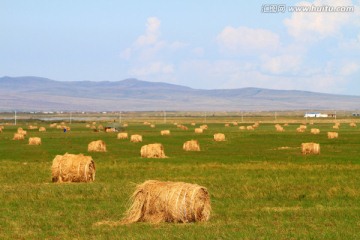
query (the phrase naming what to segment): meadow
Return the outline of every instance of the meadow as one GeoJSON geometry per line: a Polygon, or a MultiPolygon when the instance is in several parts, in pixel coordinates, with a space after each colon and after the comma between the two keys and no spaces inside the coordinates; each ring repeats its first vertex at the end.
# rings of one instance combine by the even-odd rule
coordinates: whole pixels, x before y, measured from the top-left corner
{"type": "MultiPolygon", "coordinates": [[[[239,130],[240,125],[251,125],[255,122],[240,123],[236,126],[225,127],[226,119],[219,118],[207,121],[208,129],[201,134],[195,134],[189,120],[173,120],[167,123],[157,122],[155,128],[129,120],[125,131],[130,134],[142,134],[143,143],[132,143],[128,140],[118,140],[115,133],[95,132],[85,127],[86,122],[72,122],[68,132],[49,127],[50,122],[30,121],[21,121],[15,125],[6,125],[0,136],[0,239],[360,239],[360,127],[350,127],[348,119],[340,119],[339,139],[327,139],[327,131],[334,131],[332,121],[315,121],[303,134],[295,131],[304,119],[289,120],[284,132],[275,132],[274,121],[263,121],[255,131],[239,130]],[[164,223],[159,224],[137,223],[126,225],[97,225],[96,223],[106,221],[115,222],[120,221],[129,205],[129,198],[136,185],[150,179],[195,183],[206,187],[211,195],[212,212],[209,222],[184,224],[164,223]],[[67,153],[91,155],[96,165],[96,180],[91,183],[52,183],[50,167],[55,156],[67,153]],[[150,143],[163,143],[167,159],[145,159],[140,157],[140,147],[150,143]],[[321,155],[302,155],[300,147],[303,142],[320,142],[321,155]],[[103,139],[107,146],[107,153],[87,153],[88,142],[103,139]],[[201,152],[185,152],[182,148],[184,141],[198,139],[201,148],[201,152]],[[11,139],[19,126],[28,132],[26,140],[16,141],[11,139]],[[28,145],[28,137],[41,137],[43,145],[37,146],[28,145]],[[214,142],[213,135],[218,132],[226,134],[226,142],[214,142]],[[46,127],[46,133],[27,129],[29,124],[46,127]],[[173,125],[174,121],[187,126],[189,130],[182,130],[173,125]],[[160,130],[171,130],[171,136],[160,136],[160,130]],[[321,129],[319,135],[309,133],[312,127],[321,129]]],[[[204,123],[194,119],[198,126],[204,123]]]]}

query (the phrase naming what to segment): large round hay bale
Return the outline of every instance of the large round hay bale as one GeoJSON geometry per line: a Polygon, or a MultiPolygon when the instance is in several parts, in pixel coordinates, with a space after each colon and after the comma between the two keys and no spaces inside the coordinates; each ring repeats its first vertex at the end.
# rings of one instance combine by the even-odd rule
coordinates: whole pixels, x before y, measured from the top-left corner
{"type": "Polygon", "coordinates": [[[208,125],[201,125],[200,128],[204,130],[207,130],[208,129],[208,125]]]}
{"type": "Polygon", "coordinates": [[[95,180],[95,174],[96,170],[95,168],[95,164],[91,156],[85,156],[82,154],[74,155],[76,154],[70,154],[66,153],[65,155],[58,155],[54,158],[53,163],[51,168],[52,174],[52,182],[90,182],[95,180]]]}
{"type": "Polygon", "coordinates": [[[166,135],[170,135],[170,130],[163,130],[159,133],[163,136],[166,135]]]}
{"type": "Polygon", "coordinates": [[[137,222],[149,222],[153,223],[168,222],[182,223],[195,222],[204,222],[209,220],[211,211],[210,195],[205,187],[194,184],[179,182],[164,182],[153,180],[148,180],[136,187],[136,189],[131,198],[132,204],[128,210],[122,222],[126,224],[137,222]]]}
{"type": "Polygon", "coordinates": [[[39,130],[39,132],[45,132],[46,130],[46,128],[44,127],[40,127],[39,130]]]}
{"type": "Polygon", "coordinates": [[[277,124],[275,126],[277,132],[284,132],[285,131],[283,127],[281,125],[277,124]]]}
{"type": "Polygon", "coordinates": [[[29,145],[41,145],[41,138],[37,137],[30,137],[29,140],[29,145]]]}
{"type": "Polygon", "coordinates": [[[247,126],[246,129],[249,130],[254,130],[255,129],[254,126],[247,126]]]}
{"type": "Polygon", "coordinates": [[[201,128],[195,128],[195,133],[203,133],[203,129],[201,128]]]}
{"type": "Polygon", "coordinates": [[[137,134],[133,134],[135,135],[131,135],[130,140],[130,141],[135,143],[140,142],[142,142],[142,136],[137,134]]]}
{"type": "Polygon", "coordinates": [[[191,126],[195,126],[197,124],[193,122],[192,121],[191,126]]]}
{"type": "Polygon", "coordinates": [[[31,130],[38,129],[38,126],[29,125],[28,129],[31,130]]]}
{"type": "Polygon", "coordinates": [[[231,123],[234,125],[232,126],[238,126],[238,123],[236,122],[231,123]]]}
{"type": "Polygon", "coordinates": [[[124,132],[120,132],[122,133],[118,133],[117,138],[118,139],[128,139],[128,133],[124,132]]]}
{"type": "Polygon", "coordinates": [[[226,124],[223,126],[228,127],[231,125],[229,123],[224,123],[226,124]]]}
{"type": "Polygon", "coordinates": [[[125,123],[121,126],[125,127],[128,127],[128,123],[125,123]]]}
{"type": "Polygon", "coordinates": [[[247,128],[245,126],[241,126],[240,125],[239,130],[245,130],[247,128]]]}
{"type": "Polygon", "coordinates": [[[225,135],[222,133],[217,133],[215,134],[214,135],[214,140],[217,141],[225,141],[225,135]]]}
{"type": "Polygon", "coordinates": [[[311,128],[311,131],[310,129],[311,134],[319,134],[320,132],[320,130],[316,128],[311,128]]]}
{"type": "Polygon", "coordinates": [[[200,151],[200,146],[197,140],[189,140],[191,141],[186,141],[183,145],[183,150],[188,151],[200,151]]]}
{"type": "Polygon", "coordinates": [[[339,126],[338,125],[334,125],[333,128],[334,129],[339,129],[339,126]]]}
{"type": "Polygon", "coordinates": [[[104,130],[104,129],[103,125],[99,124],[101,125],[98,125],[97,129],[100,130],[104,130]]]}
{"type": "Polygon", "coordinates": [[[88,144],[88,151],[91,152],[106,152],[106,145],[104,141],[102,140],[96,140],[98,141],[93,141],[88,144]]]}
{"type": "Polygon", "coordinates": [[[331,139],[338,138],[338,133],[336,132],[329,132],[327,133],[328,139],[331,139]]]}
{"type": "Polygon", "coordinates": [[[24,140],[25,136],[23,134],[19,133],[15,133],[13,139],[14,140],[24,140]]]}
{"type": "Polygon", "coordinates": [[[57,127],[57,123],[52,123],[48,126],[50,126],[50,128],[56,128],[57,127]]]}
{"type": "Polygon", "coordinates": [[[92,126],[90,124],[86,124],[86,128],[90,128],[92,126]]]}
{"type": "Polygon", "coordinates": [[[17,130],[17,133],[25,136],[27,135],[27,131],[23,130],[20,126],[17,130]]]}
{"type": "Polygon", "coordinates": [[[350,125],[348,126],[352,127],[356,127],[357,126],[355,122],[352,122],[348,124],[350,125]]]}
{"type": "Polygon", "coordinates": [[[307,154],[320,154],[320,144],[315,143],[311,142],[309,143],[302,143],[301,148],[302,146],[302,154],[306,155],[307,154]]]}
{"type": "Polygon", "coordinates": [[[151,128],[155,128],[155,125],[153,124],[150,125],[151,128]]]}
{"type": "Polygon", "coordinates": [[[166,158],[166,156],[164,152],[164,148],[162,144],[158,143],[153,143],[155,144],[150,144],[142,146],[140,151],[141,155],[141,157],[146,158],[166,158]]]}
{"type": "Polygon", "coordinates": [[[296,131],[301,133],[305,132],[305,129],[300,127],[299,126],[296,130],[296,131]]]}

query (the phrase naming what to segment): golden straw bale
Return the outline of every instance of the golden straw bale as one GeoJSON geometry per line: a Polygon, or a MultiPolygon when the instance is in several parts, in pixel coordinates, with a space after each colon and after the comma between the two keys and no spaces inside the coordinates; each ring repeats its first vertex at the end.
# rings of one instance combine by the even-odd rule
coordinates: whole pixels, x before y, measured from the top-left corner
{"type": "Polygon", "coordinates": [[[45,132],[46,130],[46,128],[44,127],[40,127],[39,130],[39,132],[45,132]]]}
{"type": "Polygon", "coordinates": [[[305,130],[305,129],[300,127],[299,126],[296,130],[296,131],[301,133],[306,131],[305,130]]]}
{"type": "Polygon", "coordinates": [[[204,222],[209,220],[211,211],[210,195],[205,187],[194,184],[179,182],[164,182],[153,180],[148,180],[136,187],[136,189],[131,198],[132,204],[126,213],[126,215],[122,221],[123,224],[127,224],[137,222],[148,222],[152,223],[169,222],[179,223],[198,222],[204,222]]]}
{"type": "Polygon", "coordinates": [[[37,137],[30,137],[29,140],[29,145],[41,145],[41,138],[37,137]]]}
{"type": "Polygon", "coordinates": [[[320,144],[315,143],[311,142],[309,143],[302,143],[301,148],[302,146],[302,154],[306,155],[307,154],[320,154],[320,144]]]}
{"type": "Polygon", "coordinates": [[[63,126],[59,125],[57,125],[56,128],[59,129],[63,129],[63,126]]]}
{"type": "Polygon", "coordinates": [[[307,127],[306,125],[300,125],[299,128],[304,129],[304,130],[308,128],[307,127]]]}
{"type": "Polygon", "coordinates": [[[195,133],[203,133],[203,129],[201,128],[195,128],[195,133]]]}
{"type": "Polygon", "coordinates": [[[247,128],[244,126],[240,126],[239,129],[241,130],[245,130],[247,128]]]}
{"type": "Polygon", "coordinates": [[[104,130],[103,124],[102,126],[101,124],[97,126],[97,129],[100,130],[104,130]]]}
{"type": "Polygon", "coordinates": [[[166,135],[170,135],[170,130],[163,130],[160,132],[162,136],[166,135]]]}
{"type": "Polygon", "coordinates": [[[91,152],[106,152],[106,145],[104,141],[102,140],[96,140],[98,141],[93,141],[88,144],[88,151],[91,152]]]}
{"type": "Polygon", "coordinates": [[[249,130],[254,130],[254,127],[252,126],[247,126],[246,129],[249,130]]]}
{"type": "Polygon", "coordinates": [[[142,142],[142,136],[141,135],[133,134],[135,135],[131,135],[130,140],[132,142],[136,142],[134,143],[141,142],[142,142]]]}
{"type": "Polygon", "coordinates": [[[125,123],[121,126],[125,127],[128,127],[128,123],[125,123]]]}
{"type": "Polygon", "coordinates": [[[201,125],[200,128],[204,130],[207,130],[208,128],[208,126],[206,125],[201,125]]]}
{"type": "Polygon", "coordinates": [[[93,130],[96,130],[97,129],[96,126],[92,125],[90,128],[93,130]]]}
{"type": "Polygon", "coordinates": [[[29,125],[28,129],[31,130],[38,129],[38,126],[29,125]]]}
{"type": "Polygon", "coordinates": [[[151,128],[155,128],[155,125],[153,124],[150,125],[151,128]]]}
{"type": "Polygon", "coordinates": [[[192,121],[191,126],[195,126],[197,124],[193,122],[192,121]]]}
{"type": "Polygon", "coordinates": [[[92,126],[90,124],[86,124],[86,128],[90,128],[92,126]]]}
{"type": "Polygon", "coordinates": [[[320,130],[316,128],[311,128],[311,133],[314,134],[319,134],[320,132],[320,130]]]}
{"type": "Polygon", "coordinates": [[[339,126],[338,125],[334,125],[333,128],[334,129],[339,129],[339,126]]]}
{"type": "Polygon", "coordinates": [[[20,126],[17,130],[17,133],[21,134],[25,136],[27,135],[27,131],[23,130],[20,126]]]}
{"type": "Polygon", "coordinates": [[[225,141],[225,135],[222,133],[217,133],[215,134],[214,135],[214,140],[217,141],[225,141]]]}
{"type": "Polygon", "coordinates": [[[4,126],[2,125],[0,125],[0,129],[3,130],[4,128],[4,126]]]}
{"type": "Polygon", "coordinates": [[[186,141],[183,145],[183,150],[188,151],[200,151],[200,146],[197,140],[189,140],[191,141],[186,141]]]}
{"type": "Polygon", "coordinates": [[[142,146],[141,149],[140,154],[141,152],[141,157],[148,158],[166,158],[166,156],[164,152],[164,148],[162,144],[158,143],[153,143],[155,144],[150,144],[142,146]]]}
{"type": "Polygon", "coordinates": [[[284,132],[285,131],[283,127],[281,125],[277,124],[275,126],[277,132],[284,132]]]}
{"type": "Polygon", "coordinates": [[[57,123],[51,123],[50,126],[50,128],[56,128],[57,127],[57,123]]]}
{"type": "Polygon", "coordinates": [[[117,130],[115,128],[106,128],[106,131],[107,133],[114,132],[117,130]]]}
{"type": "Polygon", "coordinates": [[[96,125],[96,124],[95,120],[93,123],[92,121],[92,125],[96,125]]]}
{"type": "Polygon", "coordinates": [[[231,125],[229,123],[224,123],[226,124],[223,126],[228,127],[231,125]]]}
{"type": "Polygon", "coordinates": [[[14,140],[24,140],[25,136],[23,134],[19,133],[15,133],[13,139],[14,140]]]}
{"type": "Polygon", "coordinates": [[[355,122],[352,122],[348,124],[350,125],[348,126],[352,127],[356,127],[357,126],[355,122]]]}
{"type": "Polygon", "coordinates": [[[0,133],[2,133],[3,129],[1,127],[0,129],[0,133]]]}
{"type": "Polygon", "coordinates": [[[327,135],[328,135],[328,139],[331,139],[338,138],[338,133],[336,132],[328,132],[327,135]]]}
{"type": "Polygon", "coordinates": [[[310,121],[310,125],[314,125],[314,121],[310,121]]]}
{"type": "Polygon", "coordinates": [[[284,123],[283,126],[286,127],[284,126],[289,126],[289,124],[288,123],[284,123]]]}
{"type": "Polygon", "coordinates": [[[117,138],[118,139],[127,139],[128,137],[128,133],[124,132],[120,132],[122,133],[118,133],[117,138]]]}
{"type": "Polygon", "coordinates": [[[258,127],[259,127],[259,122],[255,122],[253,125],[253,127],[254,129],[258,127]]]}
{"type": "Polygon", "coordinates": [[[238,123],[236,122],[231,123],[234,125],[232,126],[238,126],[238,123]]]}
{"type": "Polygon", "coordinates": [[[82,154],[74,155],[76,154],[70,154],[66,153],[65,155],[58,155],[53,159],[53,163],[51,168],[52,174],[52,182],[90,182],[95,180],[95,174],[96,170],[95,168],[95,164],[91,156],[85,156],[82,154]]]}
{"type": "Polygon", "coordinates": [[[142,124],[146,125],[150,125],[152,124],[146,121],[142,124]]]}

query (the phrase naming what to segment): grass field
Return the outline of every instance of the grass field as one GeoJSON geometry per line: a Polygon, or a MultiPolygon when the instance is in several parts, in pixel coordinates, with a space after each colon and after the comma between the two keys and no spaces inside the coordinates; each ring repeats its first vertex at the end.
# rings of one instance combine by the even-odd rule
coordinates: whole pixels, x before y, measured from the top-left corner
{"type": "Polygon", "coordinates": [[[220,118],[214,123],[208,122],[209,129],[202,134],[195,134],[190,122],[179,122],[189,127],[188,131],[181,130],[172,124],[157,123],[155,128],[129,121],[128,134],[143,134],[143,143],[132,143],[128,140],[118,140],[115,133],[94,132],[85,127],[86,123],[71,123],[71,131],[64,133],[60,130],[49,127],[49,123],[37,122],[37,126],[45,126],[48,131],[28,130],[24,121],[15,126],[6,126],[0,136],[0,239],[360,239],[360,127],[350,128],[348,122],[341,125],[338,139],[327,139],[327,132],[332,130],[333,123],[322,122],[309,125],[305,133],[297,133],[296,129],[301,121],[290,123],[281,134],[275,131],[274,123],[262,123],[255,131],[239,130],[238,126],[225,127],[220,118]],[[119,221],[128,207],[128,200],[136,185],[150,179],[195,183],[207,187],[210,193],[213,211],[209,222],[203,223],[179,224],[166,223],[158,224],[138,223],[122,226],[94,225],[102,221],[119,221]],[[51,182],[51,164],[55,155],[67,153],[91,155],[96,163],[96,180],[92,183],[55,184],[51,182]],[[142,145],[156,142],[164,144],[167,159],[140,159],[140,149],[142,145]],[[300,146],[304,142],[320,142],[321,154],[302,156],[300,146]],[[103,139],[107,145],[107,153],[87,153],[87,145],[90,141],[103,139]],[[197,139],[201,147],[201,152],[184,152],[181,144],[190,139],[197,139]],[[28,136],[22,141],[11,140],[19,125],[28,131],[28,136]],[[42,146],[28,146],[28,137],[42,137],[42,146]],[[225,133],[227,142],[215,142],[212,135],[218,132],[225,133]],[[320,128],[321,133],[317,135],[310,134],[310,127],[320,128]],[[160,130],[171,130],[171,136],[160,136],[160,130]]]}

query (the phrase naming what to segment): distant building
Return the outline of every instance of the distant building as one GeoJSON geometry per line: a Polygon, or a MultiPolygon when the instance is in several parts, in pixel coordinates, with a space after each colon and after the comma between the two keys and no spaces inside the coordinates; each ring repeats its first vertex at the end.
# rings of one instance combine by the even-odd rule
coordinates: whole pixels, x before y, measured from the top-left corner
{"type": "Polygon", "coordinates": [[[360,117],[360,113],[352,113],[352,116],[356,117],[360,117]]]}
{"type": "Polygon", "coordinates": [[[303,116],[306,117],[310,117],[314,118],[321,117],[329,117],[328,114],[324,114],[316,112],[317,113],[313,112],[311,113],[307,113],[303,116]]]}

